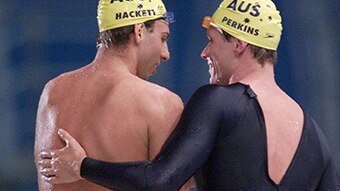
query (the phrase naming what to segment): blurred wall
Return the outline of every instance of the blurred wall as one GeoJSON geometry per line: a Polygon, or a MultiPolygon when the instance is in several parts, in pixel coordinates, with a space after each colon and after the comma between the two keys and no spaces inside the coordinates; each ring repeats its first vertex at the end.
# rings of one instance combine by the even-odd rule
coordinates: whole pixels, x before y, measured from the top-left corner
{"type": "MultiPolygon", "coordinates": [[[[96,54],[95,39],[98,32],[96,17],[97,1],[41,0],[1,0],[0,5],[0,119],[0,149],[1,153],[0,162],[0,190],[26,191],[37,190],[36,181],[36,173],[33,160],[33,151],[36,111],[41,92],[45,84],[51,79],[62,73],[82,66],[90,62],[96,54]]],[[[340,67],[339,61],[340,43],[339,18],[337,12],[340,8],[338,0],[317,1],[313,0],[302,0],[298,1],[277,1],[276,4],[282,15],[284,29],[281,43],[279,47],[279,62],[276,68],[276,77],[278,82],[285,91],[302,105],[317,121],[325,133],[338,166],[340,167],[340,91],[339,85],[340,67]]],[[[162,64],[159,68],[157,75],[149,80],[162,85],[180,95],[185,103],[194,90],[208,82],[208,66],[199,56],[207,41],[205,31],[201,26],[201,22],[204,16],[212,14],[219,4],[221,0],[198,0],[176,1],[164,0],[168,10],[174,12],[177,21],[170,26],[171,36],[169,43],[171,54],[171,61],[162,64]]]]}

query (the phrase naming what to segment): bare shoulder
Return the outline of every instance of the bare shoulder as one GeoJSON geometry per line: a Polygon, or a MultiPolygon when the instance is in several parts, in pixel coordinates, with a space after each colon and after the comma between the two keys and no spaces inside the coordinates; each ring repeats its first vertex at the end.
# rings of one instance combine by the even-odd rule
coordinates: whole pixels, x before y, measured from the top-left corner
{"type": "Polygon", "coordinates": [[[52,79],[46,83],[40,98],[42,100],[48,100],[49,103],[53,105],[54,103],[63,93],[67,92],[67,89],[71,88],[72,83],[71,76],[75,72],[66,72],[68,73],[64,73],[52,79]]]}
{"type": "Polygon", "coordinates": [[[63,82],[66,77],[66,75],[61,75],[46,83],[44,88],[40,97],[37,114],[37,128],[43,127],[47,127],[49,125],[45,124],[48,121],[50,112],[56,104],[59,98],[63,91],[59,90],[61,89],[59,84],[63,83],[63,82]]]}
{"type": "Polygon", "coordinates": [[[129,92],[125,94],[134,101],[134,107],[138,108],[138,112],[147,122],[148,126],[155,126],[156,122],[158,126],[162,126],[162,128],[169,128],[164,125],[160,125],[160,123],[169,123],[173,124],[177,119],[181,113],[183,109],[183,103],[180,97],[168,89],[154,83],[149,82],[138,78],[134,78],[131,82],[125,81],[122,88],[129,89],[129,92]]]}
{"type": "Polygon", "coordinates": [[[161,147],[169,136],[172,131],[176,126],[178,122],[180,116],[183,110],[183,104],[181,98],[177,95],[169,90],[156,84],[144,81],[140,83],[136,84],[136,90],[134,90],[138,92],[138,103],[139,109],[142,113],[146,122],[147,127],[148,131],[148,151],[150,160],[154,158],[160,150],[161,147]]]}
{"type": "Polygon", "coordinates": [[[152,111],[158,111],[158,112],[163,109],[176,108],[183,109],[183,103],[181,99],[178,95],[164,87],[158,85],[153,83],[147,82],[146,82],[143,90],[140,97],[141,104],[148,106],[149,110],[152,111]]]}
{"type": "Polygon", "coordinates": [[[53,79],[46,83],[44,88],[40,96],[40,98],[37,111],[36,122],[36,136],[44,134],[43,130],[49,129],[50,125],[52,125],[48,122],[52,119],[50,115],[55,116],[53,115],[54,113],[55,107],[62,96],[64,91],[60,90],[62,89],[60,85],[59,84],[63,82],[65,77],[66,77],[64,74],[53,79]]]}

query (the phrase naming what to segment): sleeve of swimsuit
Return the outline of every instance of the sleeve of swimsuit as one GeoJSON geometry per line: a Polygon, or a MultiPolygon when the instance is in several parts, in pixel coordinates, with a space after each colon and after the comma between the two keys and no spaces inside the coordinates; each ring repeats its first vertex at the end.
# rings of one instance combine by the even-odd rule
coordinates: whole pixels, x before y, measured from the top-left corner
{"type": "Polygon", "coordinates": [[[328,163],[321,179],[317,190],[323,191],[321,190],[329,190],[340,191],[340,183],[338,178],[337,177],[336,167],[334,161],[331,159],[328,163]]]}
{"type": "Polygon", "coordinates": [[[321,154],[324,161],[325,165],[321,179],[319,181],[318,186],[316,190],[321,191],[327,190],[328,191],[340,191],[340,183],[338,178],[336,166],[329,147],[329,144],[324,134],[321,129],[318,125],[314,120],[313,118],[310,118],[315,128],[317,134],[317,138],[320,142],[321,154]]]}
{"type": "Polygon", "coordinates": [[[221,125],[223,116],[222,105],[226,98],[221,95],[223,91],[223,87],[208,85],[200,88],[195,92],[188,102],[184,110],[177,126],[153,161],[144,161],[129,163],[112,163],[96,160],[88,157],[83,160],[81,168],[81,176],[88,180],[111,189],[126,190],[170,191],[179,190],[184,183],[200,169],[207,159],[213,148],[215,139],[221,125]]]}

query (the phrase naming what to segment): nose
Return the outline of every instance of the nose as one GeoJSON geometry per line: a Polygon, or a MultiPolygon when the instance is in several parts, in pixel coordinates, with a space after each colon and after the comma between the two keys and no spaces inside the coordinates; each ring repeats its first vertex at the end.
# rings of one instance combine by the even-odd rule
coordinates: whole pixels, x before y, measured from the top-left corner
{"type": "Polygon", "coordinates": [[[170,57],[170,53],[168,49],[167,43],[166,42],[162,49],[161,54],[161,60],[164,61],[169,61],[170,57]]]}
{"type": "Polygon", "coordinates": [[[207,60],[208,56],[209,58],[209,53],[208,44],[203,50],[201,53],[201,58],[205,60],[207,60]]]}

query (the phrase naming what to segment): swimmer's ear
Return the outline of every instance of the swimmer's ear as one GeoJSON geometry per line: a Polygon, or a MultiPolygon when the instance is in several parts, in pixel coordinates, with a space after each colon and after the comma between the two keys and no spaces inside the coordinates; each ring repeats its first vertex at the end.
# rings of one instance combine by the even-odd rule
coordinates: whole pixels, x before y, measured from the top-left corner
{"type": "Polygon", "coordinates": [[[144,35],[143,30],[145,26],[144,23],[137,23],[139,24],[135,24],[134,27],[134,33],[135,41],[138,45],[143,41],[144,35]]]}
{"type": "Polygon", "coordinates": [[[243,53],[247,47],[248,45],[249,44],[241,40],[235,39],[235,42],[233,44],[233,49],[237,56],[238,55],[239,55],[243,53]]]}

